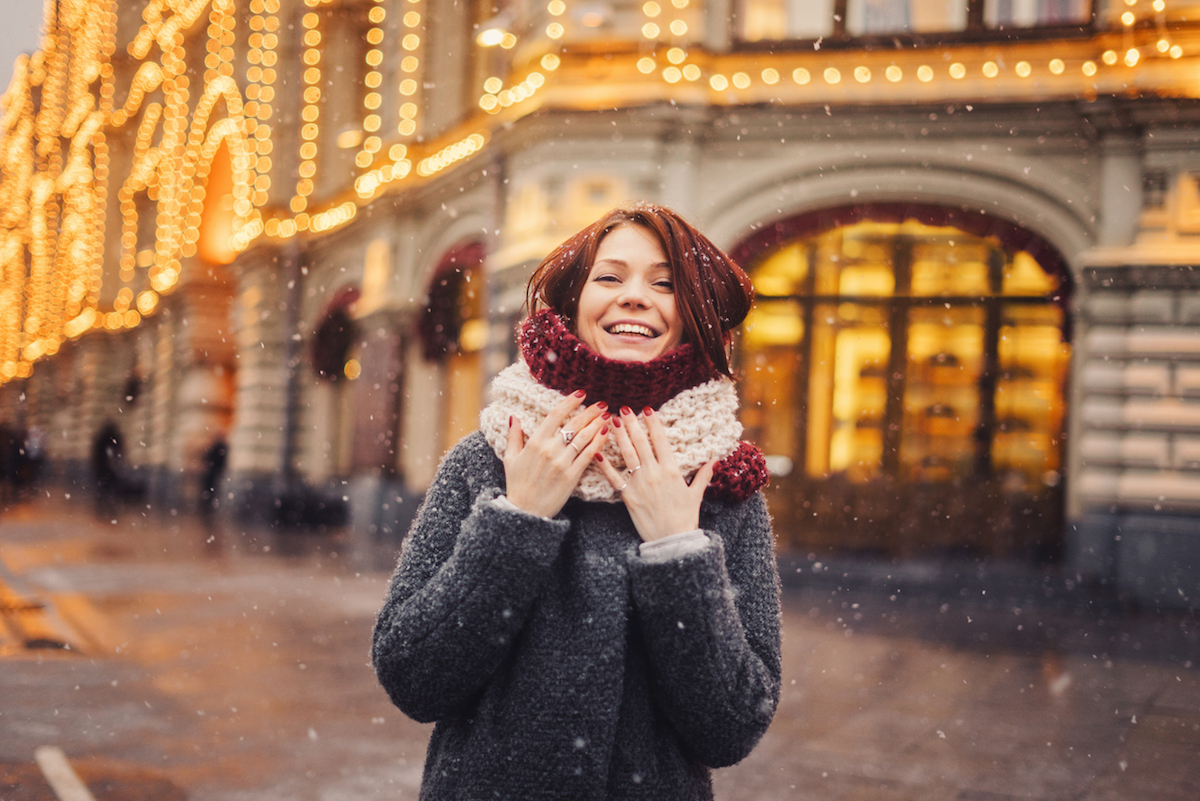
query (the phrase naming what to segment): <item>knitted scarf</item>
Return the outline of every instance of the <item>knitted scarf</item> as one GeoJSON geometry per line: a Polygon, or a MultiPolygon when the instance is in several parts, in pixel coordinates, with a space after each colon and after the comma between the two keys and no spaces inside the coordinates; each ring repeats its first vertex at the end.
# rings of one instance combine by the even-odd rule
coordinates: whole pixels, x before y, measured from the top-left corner
{"type": "MultiPolygon", "coordinates": [[[[481,413],[481,431],[501,459],[507,447],[508,417],[517,419],[526,433],[533,431],[564,396],[582,388],[588,393],[587,404],[605,400],[614,414],[623,405],[638,411],[650,406],[663,426],[679,466],[689,481],[704,463],[720,459],[705,497],[736,501],[745,500],[768,482],[764,457],[755,446],[738,440],[743,429],[737,418],[738,401],[733,382],[726,376],[717,376],[690,344],[685,344],[650,362],[626,362],[609,359],[593,351],[569,330],[559,313],[543,310],[527,318],[517,334],[523,359],[503,370],[491,384],[491,402],[481,413]]],[[[596,464],[589,465],[573,494],[583,500],[617,502],[621,500],[596,464]]],[[[611,436],[600,452],[620,471],[626,466],[611,436]]]]}

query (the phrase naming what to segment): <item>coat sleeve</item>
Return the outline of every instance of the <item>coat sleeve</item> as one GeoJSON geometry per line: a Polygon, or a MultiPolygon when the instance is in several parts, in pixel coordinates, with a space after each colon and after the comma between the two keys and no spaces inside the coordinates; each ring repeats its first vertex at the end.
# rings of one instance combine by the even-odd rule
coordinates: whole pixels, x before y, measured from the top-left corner
{"type": "Polygon", "coordinates": [[[711,541],[706,547],[671,560],[655,562],[638,558],[630,567],[636,617],[652,664],[657,702],[680,737],[687,751],[702,763],[717,769],[743,760],[768,728],[778,703],[781,677],[779,581],[769,517],[760,492],[736,509],[726,509],[705,531],[711,541]]]}
{"type": "Polygon", "coordinates": [[[372,659],[378,678],[397,707],[414,719],[425,723],[461,713],[507,655],[544,583],[570,523],[564,519],[546,520],[489,502],[501,491],[484,478],[479,464],[490,464],[495,456],[480,437],[464,441],[446,457],[406,540],[374,630],[372,659]]]}

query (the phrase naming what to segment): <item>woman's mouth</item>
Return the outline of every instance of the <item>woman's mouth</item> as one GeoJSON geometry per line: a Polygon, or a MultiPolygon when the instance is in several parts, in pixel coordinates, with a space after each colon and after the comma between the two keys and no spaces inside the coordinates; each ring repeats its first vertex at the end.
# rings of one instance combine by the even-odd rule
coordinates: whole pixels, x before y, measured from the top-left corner
{"type": "Polygon", "coordinates": [[[648,338],[657,338],[660,334],[647,326],[630,323],[617,323],[605,329],[609,334],[616,335],[633,335],[648,338]]]}

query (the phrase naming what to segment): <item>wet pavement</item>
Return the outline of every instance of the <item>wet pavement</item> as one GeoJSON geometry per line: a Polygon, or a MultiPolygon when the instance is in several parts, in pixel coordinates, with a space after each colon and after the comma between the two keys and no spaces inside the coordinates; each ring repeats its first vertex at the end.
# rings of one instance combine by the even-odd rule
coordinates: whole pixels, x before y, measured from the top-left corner
{"type": "MultiPolygon", "coordinates": [[[[8,611],[0,628],[0,800],[47,801],[56,798],[32,758],[38,746],[59,746],[98,800],[416,799],[429,727],[408,720],[390,705],[369,667],[369,633],[387,581],[392,548],[356,545],[347,533],[250,531],[132,508],[98,521],[88,506],[59,496],[0,511],[0,581],[8,611]],[[43,646],[66,640],[72,648],[25,647],[23,631],[41,630],[43,646]]],[[[745,762],[715,775],[718,800],[853,799],[862,801],[1196,799],[1200,792],[1200,618],[1185,613],[1130,609],[1099,590],[1077,587],[1058,573],[1017,566],[831,563],[802,554],[780,560],[785,583],[784,690],[778,715],[766,738],[745,762]]]]}

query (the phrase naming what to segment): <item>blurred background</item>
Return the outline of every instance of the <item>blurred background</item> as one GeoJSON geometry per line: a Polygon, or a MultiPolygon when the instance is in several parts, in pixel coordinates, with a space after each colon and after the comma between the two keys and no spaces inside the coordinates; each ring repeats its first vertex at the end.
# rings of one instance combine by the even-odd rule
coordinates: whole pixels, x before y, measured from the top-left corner
{"type": "MultiPolygon", "coordinates": [[[[1136,622],[1145,613],[1193,646],[1200,591],[1200,6],[1190,0],[60,0],[8,2],[3,44],[21,49],[0,105],[0,470],[9,554],[32,570],[45,561],[19,549],[79,537],[132,559],[104,525],[138,538],[147,521],[246,549],[355,554],[362,572],[381,579],[446,448],[474,428],[491,377],[516,357],[512,334],[529,272],[556,244],[618,203],[641,199],[674,206],[738,260],[753,278],[758,302],[734,341],[746,435],[767,453],[780,558],[793,584],[846,594],[916,588],[930,602],[1012,587],[1015,609],[1032,597],[1136,622]]],[[[1192,663],[1169,643],[1161,657],[1192,663]]],[[[10,595],[38,598],[39,584],[10,595]]]]}

